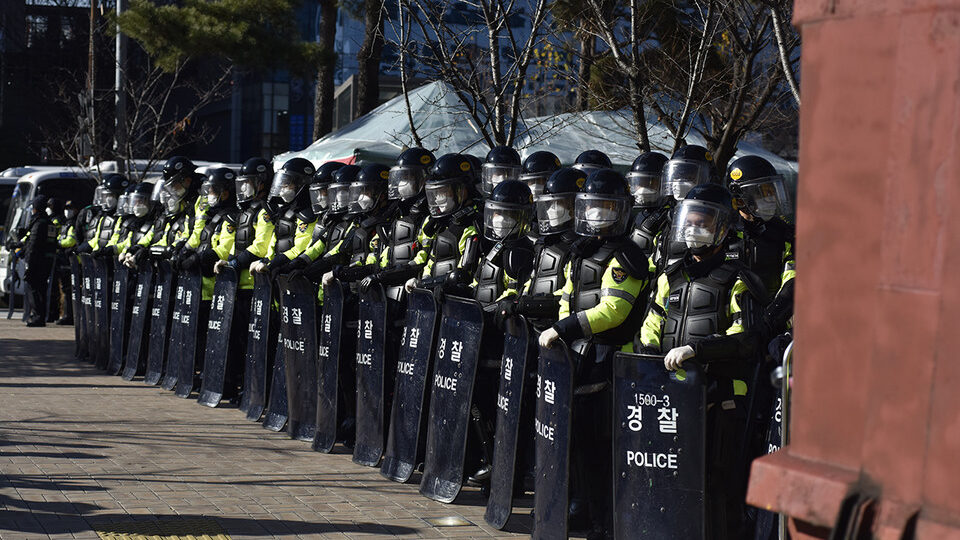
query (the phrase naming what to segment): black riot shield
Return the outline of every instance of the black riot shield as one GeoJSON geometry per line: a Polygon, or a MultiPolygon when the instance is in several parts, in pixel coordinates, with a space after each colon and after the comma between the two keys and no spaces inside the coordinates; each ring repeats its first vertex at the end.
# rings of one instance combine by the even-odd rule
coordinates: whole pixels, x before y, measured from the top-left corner
{"type": "Polygon", "coordinates": [[[180,362],[182,334],[181,315],[185,308],[184,300],[185,296],[186,280],[184,275],[178,275],[174,281],[173,294],[170,310],[169,331],[164,338],[167,342],[165,346],[165,360],[162,372],[163,378],[160,384],[164,390],[175,390],[180,372],[180,362]]]}
{"type": "Polygon", "coordinates": [[[124,380],[130,381],[139,373],[143,372],[144,363],[148,350],[148,323],[150,319],[151,294],[153,282],[153,269],[148,267],[139,271],[136,276],[136,283],[132,300],[130,327],[124,366],[122,376],[124,380]]]}
{"type": "Polygon", "coordinates": [[[120,374],[123,367],[124,355],[124,350],[128,329],[128,299],[130,295],[128,288],[131,282],[135,280],[135,276],[131,276],[130,270],[114,258],[113,263],[113,277],[110,304],[110,340],[108,374],[113,375],[120,374]]]}
{"type": "Polygon", "coordinates": [[[109,361],[110,315],[110,278],[107,266],[107,262],[102,259],[94,258],[94,296],[95,324],[93,331],[96,335],[95,366],[99,369],[107,369],[109,361]]]}
{"type": "Polygon", "coordinates": [[[81,254],[80,261],[82,281],[82,290],[83,294],[82,299],[84,316],[82,332],[84,343],[84,357],[87,361],[91,362],[95,361],[96,347],[96,334],[94,330],[96,322],[94,300],[95,267],[92,256],[88,254],[81,254]]]}
{"type": "Polygon", "coordinates": [[[71,273],[72,296],[74,319],[75,341],[75,356],[78,360],[84,358],[86,354],[86,337],[83,331],[84,327],[83,292],[82,285],[83,281],[80,263],[78,256],[70,255],[69,257],[71,273]]]}
{"type": "Polygon", "coordinates": [[[314,284],[304,277],[291,279],[286,276],[280,276],[278,285],[281,294],[280,321],[283,349],[288,407],[288,432],[292,438],[305,441],[313,441],[316,432],[317,404],[317,334],[316,313],[317,293],[314,284]]]}
{"type": "Polygon", "coordinates": [[[149,334],[146,372],[144,378],[144,382],[149,385],[155,385],[159,383],[164,373],[164,362],[168,348],[171,330],[171,311],[175,295],[173,289],[173,272],[168,262],[164,261],[157,264],[152,272],[154,276],[154,282],[152,288],[152,299],[150,310],[149,334]]]}
{"type": "Polygon", "coordinates": [[[474,382],[476,376],[480,344],[483,328],[483,307],[475,300],[448,295],[444,299],[439,333],[434,358],[434,368],[423,475],[419,492],[430,499],[448,503],[454,500],[462,487],[464,461],[474,382]]]}
{"type": "Polygon", "coordinates": [[[271,319],[272,288],[268,277],[260,273],[254,273],[254,287],[251,301],[249,325],[247,329],[248,335],[244,366],[244,389],[239,408],[245,413],[248,420],[259,421],[265,408],[268,384],[270,347],[274,343],[269,339],[271,319]]]}
{"type": "Polygon", "coordinates": [[[379,464],[383,450],[384,428],[384,368],[385,364],[387,311],[386,300],[382,286],[378,284],[370,288],[366,294],[360,295],[359,306],[359,322],[356,353],[356,435],[353,456],[353,462],[371,467],[379,464]]]}
{"type": "Polygon", "coordinates": [[[238,275],[233,268],[225,266],[216,278],[208,317],[201,384],[198,403],[210,407],[215,407],[219,404],[224,392],[224,386],[228,361],[231,355],[239,353],[230,349],[236,298],[237,293],[238,275]]]}
{"type": "Polygon", "coordinates": [[[574,371],[571,352],[564,342],[557,340],[551,349],[540,348],[536,388],[535,439],[535,520],[532,538],[539,539],[567,538],[568,523],[571,406],[573,401],[574,371]]]}
{"type": "Polygon", "coordinates": [[[705,538],[706,509],[705,502],[705,473],[706,391],[699,365],[687,362],[685,372],[670,372],[664,369],[662,356],[617,353],[614,360],[614,517],[615,538],[705,538]]]}
{"type": "Polygon", "coordinates": [[[490,489],[490,493],[484,518],[492,526],[498,529],[503,529],[512,512],[513,491],[520,422],[530,334],[526,320],[521,315],[508,319],[505,335],[497,402],[497,416],[490,489]]]}
{"type": "Polygon", "coordinates": [[[268,399],[268,404],[262,424],[264,428],[273,431],[280,431],[285,427],[288,417],[288,407],[286,385],[286,376],[285,357],[282,336],[278,334],[278,338],[275,344],[275,350],[273,367],[271,375],[271,381],[268,399]]]}
{"type": "Polygon", "coordinates": [[[177,360],[178,368],[177,383],[175,389],[175,395],[182,398],[188,398],[195,389],[195,380],[199,318],[202,289],[202,277],[198,271],[188,272],[181,272],[178,278],[178,284],[183,281],[183,300],[180,313],[179,353],[177,360]]]}
{"type": "Polygon", "coordinates": [[[430,372],[429,368],[438,319],[436,302],[432,292],[425,289],[416,289],[407,296],[407,312],[396,375],[396,380],[387,440],[380,475],[397,482],[406,482],[411,476],[416,465],[424,434],[422,430],[424,405],[426,401],[426,382],[430,372]]]}
{"type": "Polygon", "coordinates": [[[312,446],[314,450],[326,453],[331,451],[336,441],[338,421],[338,392],[339,362],[341,347],[341,336],[343,332],[343,314],[344,292],[339,280],[334,280],[330,286],[324,288],[323,307],[320,324],[318,354],[319,362],[317,384],[317,411],[316,432],[312,446]]]}

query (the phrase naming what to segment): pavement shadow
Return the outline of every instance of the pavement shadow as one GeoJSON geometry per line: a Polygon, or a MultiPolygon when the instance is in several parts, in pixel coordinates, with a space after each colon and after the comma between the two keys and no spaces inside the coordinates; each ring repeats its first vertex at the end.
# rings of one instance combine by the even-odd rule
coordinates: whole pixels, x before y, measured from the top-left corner
{"type": "Polygon", "coordinates": [[[72,376],[97,376],[103,373],[85,364],[76,363],[74,356],[74,340],[47,340],[43,341],[2,338],[0,342],[0,356],[9,358],[16,357],[24,358],[24,362],[5,362],[0,365],[0,378],[25,377],[44,377],[48,376],[59,377],[65,376],[65,366],[72,376]]]}
{"type": "Polygon", "coordinates": [[[39,475],[28,475],[6,474],[0,480],[0,488],[8,487],[18,489],[31,489],[57,491],[106,491],[107,488],[99,485],[92,481],[88,482],[80,480],[73,480],[65,478],[59,479],[51,479],[47,476],[39,475]]]}
{"type": "Polygon", "coordinates": [[[291,536],[332,533],[408,536],[418,535],[422,530],[411,527],[370,522],[320,522],[252,517],[226,517],[197,514],[159,514],[148,516],[134,516],[123,513],[99,513],[90,516],[65,518],[61,515],[15,510],[7,510],[0,518],[0,528],[26,533],[36,533],[52,535],[77,534],[93,530],[119,532],[134,535],[151,535],[160,523],[166,526],[189,528],[181,533],[199,537],[205,536],[213,537],[225,533],[234,538],[272,536],[291,536]]]}

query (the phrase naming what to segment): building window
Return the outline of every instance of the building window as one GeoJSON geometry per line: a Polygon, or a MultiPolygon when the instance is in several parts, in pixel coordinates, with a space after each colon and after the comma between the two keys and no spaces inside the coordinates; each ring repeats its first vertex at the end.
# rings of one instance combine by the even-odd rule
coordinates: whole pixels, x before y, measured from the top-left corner
{"type": "Polygon", "coordinates": [[[26,15],[27,35],[27,48],[38,47],[44,38],[48,28],[48,20],[47,16],[41,15],[26,15]]]}

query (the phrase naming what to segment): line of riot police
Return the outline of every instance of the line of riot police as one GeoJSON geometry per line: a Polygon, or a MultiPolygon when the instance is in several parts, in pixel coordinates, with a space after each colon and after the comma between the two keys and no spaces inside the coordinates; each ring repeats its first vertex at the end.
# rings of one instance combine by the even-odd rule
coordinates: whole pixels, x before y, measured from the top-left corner
{"type": "Polygon", "coordinates": [[[353,450],[353,460],[405,483],[420,469],[420,492],[429,499],[452,503],[465,484],[480,486],[489,497],[485,519],[496,528],[505,527],[516,497],[534,491],[534,537],[557,538],[579,529],[592,538],[770,538],[771,517],[743,504],[749,461],[779,445],[775,395],[769,376],[792,317],[793,231],[785,219],[790,203],[782,178],[765,159],[749,155],[735,160],[721,179],[703,147],[685,145],[671,157],[645,152],[624,177],[601,151],[584,151],[568,169],[550,152],[533,152],[524,161],[512,147],[494,147],[483,162],[463,153],[436,157],[424,148],[405,149],[393,166],[288,160],[275,171],[266,159],[250,158],[237,172],[221,167],[200,175],[188,158],[171,157],[155,187],[111,174],[98,186],[93,205],[80,211],[71,227],[73,242],[61,242],[71,263],[78,356],[129,380],[135,376],[211,407],[233,400],[248,419],[329,452],[338,441],[353,450]]]}

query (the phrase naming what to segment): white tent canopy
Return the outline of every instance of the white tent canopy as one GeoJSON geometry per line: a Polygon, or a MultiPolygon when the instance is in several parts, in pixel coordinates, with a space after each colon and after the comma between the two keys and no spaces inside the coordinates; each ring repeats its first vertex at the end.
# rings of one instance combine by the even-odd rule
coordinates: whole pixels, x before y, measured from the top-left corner
{"type": "MultiPolygon", "coordinates": [[[[524,157],[536,151],[549,151],[555,154],[566,164],[572,163],[579,153],[588,149],[598,149],[607,154],[615,166],[628,167],[639,154],[634,133],[630,111],[591,111],[582,113],[569,113],[528,119],[526,123],[530,127],[516,144],[524,157]]],[[[735,157],[751,154],[763,157],[772,163],[777,170],[787,178],[794,179],[797,174],[797,163],[786,160],[758,146],[741,142],[735,157]]],[[[652,149],[669,155],[674,143],[674,138],[666,128],[660,125],[647,122],[648,136],[652,149]]],[[[690,134],[687,138],[688,143],[706,146],[705,140],[698,134],[690,134]]]]}
{"type": "MultiPolygon", "coordinates": [[[[570,164],[582,150],[597,149],[606,153],[618,168],[627,168],[639,153],[636,145],[630,110],[615,111],[591,111],[530,118],[522,122],[525,127],[514,145],[524,157],[535,151],[546,150],[555,153],[563,163],[570,164]]],[[[391,162],[405,147],[414,146],[404,99],[401,94],[341,129],[318,140],[302,151],[285,153],[275,157],[274,161],[280,163],[294,157],[303,157],[318,165],[333,160],[348,162],[364,159],[391,162]]],[[[484,157],[489,148],[467,108],[450,87],[442,82],[433,82],[408,92],[411,114],[424,146],[438,156],[452,152],[462,152],[484,157]]],[[[792,183],[797,177],[797,163],[786,160],[758,146],[743,142],[738,145],[737,157],[746,154],[755,154],[765,158],[792,183]]],[[[664,126],[647,122],[648,135],[652,149],[669,154],[675,140],[664,126]]],[[[691,133],[686,140],[691,144],[706,145],[702,137],[691,133]]]]}
{"type": "MultiPolygon", "coordinates": [[[[372,156],[393,160],[405,147],[415,146],[411,132],[404,99],[401,95],[392,99],[337,131],[321,138],[302,151],[285,153],[275,157],[273,161],[282,163],[293,157],[303,157],[318,165],[330,160],[347,161],[372,156]]],[[[433,82],[408,92],[411,114],[424,147],[432,150],[438,155],[453,152],[465,152],[483,156],[489,149],[467,108],[452,90],[444,82],[433,82]]]]}

